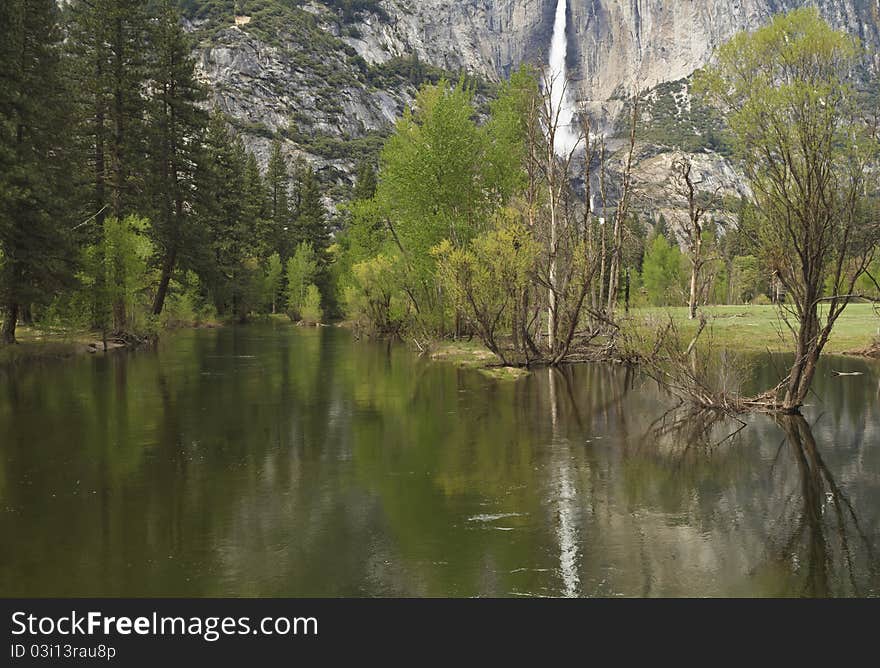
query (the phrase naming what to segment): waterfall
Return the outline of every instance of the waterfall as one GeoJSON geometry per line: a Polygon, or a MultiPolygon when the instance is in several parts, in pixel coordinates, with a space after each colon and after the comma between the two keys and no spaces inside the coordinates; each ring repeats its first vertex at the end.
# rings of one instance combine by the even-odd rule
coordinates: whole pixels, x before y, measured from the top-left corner
{"type": "Polygon", "coordinates": [[[552,110],[554,114],[558,113],[558,125],[555,140],[555,150],[558,155],[567,155],[576,147],[578,140],[578,132],[574,125],[575,121],[575,104],[569,88],[567,74],[567,0],[558,0],[553,33],[549,57],[549,84],[552,88],[552,110]]]}

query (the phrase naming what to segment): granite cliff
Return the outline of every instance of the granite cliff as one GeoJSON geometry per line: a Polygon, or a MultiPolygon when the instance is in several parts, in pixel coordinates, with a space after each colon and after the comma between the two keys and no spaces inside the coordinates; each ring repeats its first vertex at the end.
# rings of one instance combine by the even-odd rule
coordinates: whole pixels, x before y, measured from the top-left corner
{"type": "MultiPolygon", "coordinates": [[[[348,0],[342,1],[250,0],[233,4],[211,1],[183,0],[188,27],[197,35],[200,73],[212,88],[215,100],[263,161],[272,138],[281,137],[288,153],[312,162],[341,197],[357,159],[373,156],[396,118],[423,81],[465,72],[491,85],[524,62],[543,63],[547,58],[557,0],[348,0]]],[[[664,144],[662,134],[676,134],[669,129],[700,122],[689,117],[688,76],[711,59],[714,49],[739,30],[757,27],[775,13],[807,4],[817,5],[827,20],[859,37],[869,48],[868,67],[880,70],[880,0],[822,0],[812,3],[794,0],[568,0],[568,69],[577,99],[607,121],[606,130],[613,135],[615,119],[634,91],[647,91],[651,141],[664,144]]]]}

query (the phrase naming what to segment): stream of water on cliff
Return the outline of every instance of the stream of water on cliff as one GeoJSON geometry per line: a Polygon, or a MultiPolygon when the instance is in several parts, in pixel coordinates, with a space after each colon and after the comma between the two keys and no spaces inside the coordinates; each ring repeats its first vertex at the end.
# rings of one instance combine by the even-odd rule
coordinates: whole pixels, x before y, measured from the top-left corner
{"type": "Polygon", "coordinates": [[[578,144],[578,133],[574,126],[575,120],[575,105],[568,80],[567,63],[568,44],[567,33],[567,0],[558,0],[549,57],[550,72],[549,83],[551,87],[552,107],[554,114],[558,112],[558,122],[555,140],[555,150],[558,155],[568,155],[578,144]]]}

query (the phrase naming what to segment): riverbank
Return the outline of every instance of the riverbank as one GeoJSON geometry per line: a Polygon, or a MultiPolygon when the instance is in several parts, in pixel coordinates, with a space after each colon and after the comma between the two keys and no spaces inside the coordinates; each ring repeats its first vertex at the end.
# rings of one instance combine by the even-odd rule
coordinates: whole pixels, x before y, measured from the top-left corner
{"type": "Polygon", "coordinates": [[[486,349],[476,338],[471,341],[446,341],[440,342],[431,350],[430,357],[434,360],[450,363],[460,368],[474,369],[491,378],[502,380],[516,380],[530,374],[527,369],[515,367],[502,366],[499,358],[493,353],[486,349]]]}
{"type": "MultiPolygon", "coordinates": [[[[714,345],[744,353],[784,353],[790,351],[790,335],[775,306],[714,306],[701,309],[708,316],[708,324],[703,336],[706,341],[711,340],[714,345]]],[[[18,345],[0,347],[0,367],[42,359],[61,359],[83,354],[104,354],[99,332],[59,330],[47,330],[21,326],[17,331],[18,345]]],[[[878,356],[877,340],[880,335],[880,319],[871,304],[854,304],[849,307],[839,319],[824,354],[845,355],[878,356]]],[[[469,341],[440,341],[433,346],[430,353],[432,359],[453,364],[461,368],[475,369],[492,378],[507,380],[515,380],[529,374],[527,369],[502,366],[499,359],[475,338],[469,341]]],[[[629,315],[630,322],[642,325],[664,322],[670,315],[684,338],[697,330],[697,322],[688,320],[686,307],[636,308],[629,315]]],[[[163,330],[168,333],[187,328],[214,328],[226,326],[224,322],[214,321],[163,330]]],[[[268,320],[289,322],[287,315],[267,315],[268,320]]],[[[128,348],[123,343],[111,342],[107,351],[128,348]]]]}
{"type": "MultiPolygon", "coordinates": [[[[746,306],[714,306],[701,309],[709,321],[701,339],[717,347],[744,353],[785,353],[791,351],[791,336],[776,307],[771,305],[746,306]]],[[[855,304],[848,307],[837,322],[823,354],[869,357],[880,357],[877,341],[880,336],[880,319],[871,304],[855,304]]],[[[516,379],[528,374],[527,370],[500,366],[500,360],[475,339],[471,341],[438,342],[430,354],[433,359],[449,362],[463,368],[477,369],[495,378],[516,379]]],[[[689,320],[687,307],[633,308],[623,326],[650,327],[665,323],[670,316],[684,339],[697,332],[698,322],[689,320]]]]}
{"type": "MultiPolygon", "coordinates": [[[[42,360],[60,360],[87,354],[103,354],[140,347],[145,344],[141,342],[141,337],[132,337],[130,341],[112,337],[107,339],[106,351],[100,331],[93,331],[41,328],[29,326],[18,326],[16,333],[17,343],[13,345],[0,346],[0,368],[15,366],[42,360]]],[[[182,326],[163,330],[163,334],[171,333],[182,329],[198,329],[215,328],[225,326],[220,322],[204,322],[186,327],[182,326]]]]}

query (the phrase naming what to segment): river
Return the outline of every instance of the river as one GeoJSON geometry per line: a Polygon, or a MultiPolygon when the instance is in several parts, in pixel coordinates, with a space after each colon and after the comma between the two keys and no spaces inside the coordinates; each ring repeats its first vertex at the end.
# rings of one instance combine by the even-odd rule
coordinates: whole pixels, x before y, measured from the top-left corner
{"type": "MultiPolygon", "coordinates": [[[[880,367],[864,361],[835,359],[822,364],[805,421],[778,421],[761,415],[738,422],[713,423],[669,409],[675,403],[631,369],[597,365],[538,371],[519,381],[500,381],[417,356],[403,345],[357,340],[347,331],[264,324],[247,327],[180,332],[154,350],[35,365],[0,378],[0,596],[877,596],[880,587],[880,367]],[[831,370],[863,372],[863,376],[835,377],[831,370]]],[[[754,359],[753,384],[768,380],[776,361],[754,359]]]]}

